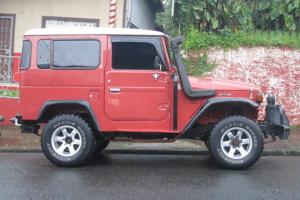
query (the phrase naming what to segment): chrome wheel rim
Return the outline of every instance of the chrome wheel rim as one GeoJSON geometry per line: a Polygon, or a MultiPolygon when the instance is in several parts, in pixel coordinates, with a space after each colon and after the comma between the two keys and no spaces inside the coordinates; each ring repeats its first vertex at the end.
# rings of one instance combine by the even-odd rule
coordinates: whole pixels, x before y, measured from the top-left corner
{"type": "Polygon", "coordinates": [[[51,140],[51,144],[55,152],[61,156],[68,157],[75,155],[80,149],[82,144],[82,138],[80,133],[75,127],[67,125],[65,125],[57,128],[52,135],[51,140]]]}
{"type": "Polygon", "coordinates": [[[247,156],[250,152],[252,148],[253,144],[253,140],[249,132],[246,130],[242,128],[238,127],[233,127],[226,131],[223,135],[221,139],[221,148],[224,154],[228,157],[232,159],[241,159],[247,156]]]}

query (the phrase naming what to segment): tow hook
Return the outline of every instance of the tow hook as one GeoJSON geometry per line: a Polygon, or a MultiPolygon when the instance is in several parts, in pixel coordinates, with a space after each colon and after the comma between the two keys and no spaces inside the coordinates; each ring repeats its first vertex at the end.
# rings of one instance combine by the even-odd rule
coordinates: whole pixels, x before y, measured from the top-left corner
{"type": "Polygon", "coordinates": [[[12,123],[17,127],[21,127],[22,124],[19,122],[18,118],[14,117],[15,118],[11,118],[10,121],[12,123]]]}

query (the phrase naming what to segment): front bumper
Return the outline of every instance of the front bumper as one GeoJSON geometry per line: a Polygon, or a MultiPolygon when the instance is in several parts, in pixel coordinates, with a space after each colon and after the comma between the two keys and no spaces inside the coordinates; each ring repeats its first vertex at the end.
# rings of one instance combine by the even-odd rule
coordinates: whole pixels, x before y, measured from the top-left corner
{"type": "Polygon", "coordinates": [[[275,98],[271,100],[274,100],[272,101],[268,100],[268,104],[265,109],[265,120],[260,122],[259,123],[260,128],[264,134],[267,139],[269,135],[270,136],[275,140],[277,136],[279,139],[284,140],[288,139],[290,132],[290,123],[281,105],[275,105],[275,98]]]}

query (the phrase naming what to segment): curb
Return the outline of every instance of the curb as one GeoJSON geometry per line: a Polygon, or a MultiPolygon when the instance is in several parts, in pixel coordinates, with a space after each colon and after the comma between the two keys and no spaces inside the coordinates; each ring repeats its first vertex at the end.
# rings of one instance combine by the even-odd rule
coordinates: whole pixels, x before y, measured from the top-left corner
{"type": "MultiPolygon", "coordinates": [[[[104,153],[111,154],[124,154],[145,155],[198,155],[202,156],[205,155],[209,155],[209,151],[200,151],[180,150],[143,150],[141,149],[137,150],[131,149],[133,150],[123,149],[108,149],[110,150],[105,150],[104,153]]],[[[276,150],[272,151],[273,150],[267,150],[262,153],[262,156],[300,156],[300,151],[295,150],[285,151],[276,150]]],[[[42,149],[0,149],[0,153],[42,153],[42,149]]]]}

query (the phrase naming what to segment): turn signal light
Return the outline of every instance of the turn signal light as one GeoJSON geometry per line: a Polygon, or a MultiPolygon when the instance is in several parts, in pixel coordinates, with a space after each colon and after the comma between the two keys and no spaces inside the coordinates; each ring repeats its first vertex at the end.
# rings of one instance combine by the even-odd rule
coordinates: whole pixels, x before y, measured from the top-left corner
{"type": "Polygon", "coordinates": [[[263,102],[264,98],[263,94],[261,93],[257,95],[256,98],[256,102],[260,104],[261,103],[263,102]]]}

